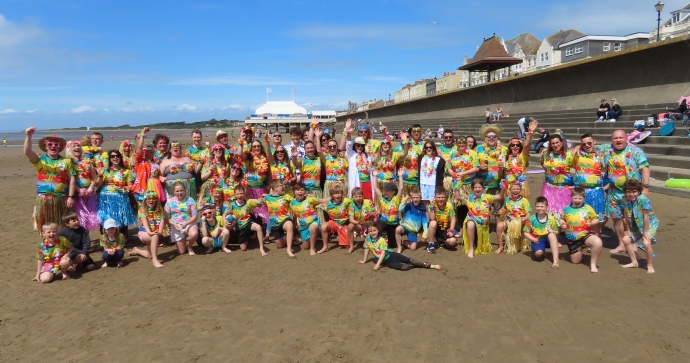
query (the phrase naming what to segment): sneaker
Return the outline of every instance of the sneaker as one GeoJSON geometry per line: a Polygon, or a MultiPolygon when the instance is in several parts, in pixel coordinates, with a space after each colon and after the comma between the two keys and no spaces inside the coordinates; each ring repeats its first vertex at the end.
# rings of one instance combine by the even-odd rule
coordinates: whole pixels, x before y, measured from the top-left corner
{"type": "Polygon", "coordinates": [[[604,118],[602,115],[600,118],[599,116],[599,119],[595,122],[603,122],[604,118]]]}
{"type": "Polygon", "coordinates": [[[609,122],[616,122],[616,119],[610,119],[609,122]]]}
{"type": "Polygon", "coordinates": [[[434,254],[436,253],[436,251],[435,244],[433,242],[429,242],[427,248],[427,252],[434,254]]]}

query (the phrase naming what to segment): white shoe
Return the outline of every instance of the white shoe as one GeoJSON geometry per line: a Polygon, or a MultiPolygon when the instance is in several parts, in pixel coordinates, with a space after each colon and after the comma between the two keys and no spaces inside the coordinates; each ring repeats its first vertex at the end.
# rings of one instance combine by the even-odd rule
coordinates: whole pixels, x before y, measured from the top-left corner
{"type": "Polygon", "coordinates": [[[601,117],[595,122],[603,122],[604,118],[602,117],[601,117]]]}
{"type": "Polygon", "coordinates": [[[609,122],[616,122],[616,119],[610,119],[609,122]]]}

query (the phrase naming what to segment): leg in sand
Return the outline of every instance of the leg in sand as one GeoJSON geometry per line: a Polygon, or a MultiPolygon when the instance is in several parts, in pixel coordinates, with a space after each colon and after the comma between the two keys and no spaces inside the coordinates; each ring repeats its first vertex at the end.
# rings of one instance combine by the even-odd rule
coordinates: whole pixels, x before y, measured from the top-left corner
{"type": "Polygon", "coordinates": [[[229,239],[229,232],[227,229],[223,229],[221,232],[220,236],[222,243],[222,251],[227,252],[225,253],[229,253],[233,252],[231,250],[227,248],[227,246],[229,239]]]}
{"type": "Polygon", "coordinates": [[[63,256],[63,257],[60,262],[60,267],[62,275],[62,279],[64,280],[71,279],[71,278],[68,273],[70,268],[72,264],[71,259],[67,256],[63,256]]]}
{"type": "Polygon", "coordinates": [[[347,254],[351,254],[354,250],[355,242],[354,232],[356,225],[355,225],[351,223],[347,225],[347,233],[349,245],[349,248],[347,254]]]}
{"type": "Polygon", "coordinates": [[[321,227],[321,231],[323,246],[317,253],[317,254],[321,254],[327,252],[328,250],[329,232],[329,228],[328,226],[325,222],[321,227]]]}
{"type": "Polygon", "coordinates": [[[283,224],[283,230],[285,231],[287,244],[287,253],[290,258],[292,258],[296,257],[293,252],[292,249],[294,234],[294,225],[292,221],[289,220],[283,224]]]}
{"type": "Polygon", "coordinates": [[[602,241],[598,236],[592,235],[585,240],[585,246],[591,248],[590,271],[594,273],[598,272],[597,263],[599,257],[602,249],[602,241]]]}
{"type": "Polygon", "coordinates": [[[48,283],[52,282],[54,278],[54,274],[49,272],[42,272],[39,277],[39,281],[42,283],[48,283]]]}
{"type": "Polygon", "coordinates": [[[649,239],[648,236],[643,236],[642,241],[643,244],[645,248],[645,252],[647,261],[647,273],[651,274],[655,273],[655,271],[653,265],[653,259],[654,255],[653,253],[651,237],[649,239]]]}
{"type": "Polygon", "coordinates": [[[436,221],[429,221],[428,224],[428,238],[429,242],[435,242],[436,230],[438,226],[436,221]]]}
{"type": "Polygon", "coordinates": [[[206,254],[212,254],[214,249],[213,246],[214,239],[210,237],[202,237],[202,245],[207,248],[206,254]]]}
{"type": "Polygon", "coordinates": [[[427,262],[425,262],[409,258],[409,263],[413,266],[418,268],[422,268],[440,270],[442,266],[438,265],[433,265],[427,262]]]}
{"type": "MultiPolygon", "coordinates": [[[[319,228],[317,222],[313,222],[309,227],[309,241],[305,243],[307,243],[310,250],[310,255],[314,256],[315,255],[317,254],[315,249],[316,245],[316,242],[319,228]]],[[[305,248],[307,247],[306,245],[305,248]]]]}
{"type": "Polygon", "coordinates": [[[548,235],[548,239],[549,243],[552,253],[552,258],[553,262],[551,268],[557,269],[560,267],[559,264],[559,253],[557,235],[554,233],[549,233],[548,235]]]}
{"type": "MultiPolygon", "coordinates": [[[[266,256],[267,254],[264,247],[264,242],[263,244],[264,238],[263,231],[260,225],[256,223],[252,223],[251,228],[251,230],[256,232],[258,244],[259,244],[260,251],[262,256],[266,256]]],[[[246,243],[244,249],[242,249],[242,245],[241,244],[241,249],[246,252],[246,243]]]]}
{"type": "Polygon", "coordinates": [[[503,238],[504,232],[506,228],[506,223],[502,221],[496,224],[496,228],[497,240],[498,247],[496,251],[493,253],[498,254],[499,254],[503,251],[503,247],[504,243],[503,238]]]}
{"type": "Polygon", "coordinates": [[[134,247],[129,253],[130,256],[140,256],[147,259],[152,259],[154,267],[160,268],[164,266],[158,259],[157,255],[157,251],[159,243],[159,235],[149,236],[146,232],[140,236],[141,241],[147,246],[146,250],[139,249],[138,247],[134,247]]]}
{"type": "MultiPolygon", "coordinates": [[[[410,244],[408,241],[402,242],[402,238],[406,233],[406,232],[403,226],[397,226],[395,230],[395,235],[397,244],[397,248],[396,252],[398,253],[402,253],[403,244],[406,247],[410,248],[410,244]]],[[[415,244],[415,250],[416,248],[416,242],[415,244]]]]}
{"type": "Polygon", "coordinates": [[[192,248],[198,237],[198,227],[195,225],[193,225],[188,227],[187,234],[187,249],[188,253],[190,256],[195,254],[192,248]]]}
{"type": "Polygon", "coordinates": [[[615,248],[610,251],[611,254],[615,254],[620,253],[626,250],[625,243],[624,245],[623,239],[625,235],[625,224],[622,218],[613,218],[614,228],[618,239],[619,245],[615,248]]]}
{"type": "Polygon", "coordinates": [[[623,237],[623,242],[626,250],[628,254],[631,259],[631,263],[623,265],[620,267],[627,268],[637,268],[638,266],[637,256],[636,251],[636,245],[632,243],[632,237],[628,235],[623,237]]]}
{"type": "Polygon", "coordinates": [[[468,258],[473,258],[474,252],[475,234],[476,226],[474,221],[470,220],[466,222],[467,235],[467,239],[469,246],[468,245],[469,250],[467,254],[468,258]]]}

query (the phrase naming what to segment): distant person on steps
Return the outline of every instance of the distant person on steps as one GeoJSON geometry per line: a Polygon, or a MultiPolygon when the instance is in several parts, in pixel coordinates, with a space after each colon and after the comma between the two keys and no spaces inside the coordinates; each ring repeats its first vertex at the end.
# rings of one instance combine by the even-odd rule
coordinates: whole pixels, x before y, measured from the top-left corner
{"type": "Polygon", "coordinates": [[[599,107],[597,113],[596,113],[598,118],[597,122],[603,122],[606,117],[607,113],[607,112],[611,110],[611,106],[606,102],[606,99],[602,99],[599,107]]]}
{"type": "Polygon", "coordinates": [[[610,122],[614,122],[621,116],[623,112],[622,109],[615,99],[611,99],[612,105],[610,110],[606,112],[606,120],[610,122]]]}

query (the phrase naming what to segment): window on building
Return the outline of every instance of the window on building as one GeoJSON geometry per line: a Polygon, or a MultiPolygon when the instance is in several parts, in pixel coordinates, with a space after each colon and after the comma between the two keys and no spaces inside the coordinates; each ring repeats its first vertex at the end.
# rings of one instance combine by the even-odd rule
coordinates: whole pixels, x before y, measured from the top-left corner
{"type": "Polygon", "coordinates": [[[610,43],[608,42],[604,42],[603,45],[603,51],[605,52],[610,51],[610,43]]]}
{"type": "Polygon", "coordinates": [[[573,47],[568,47],[567,46],[565,54],[567,58],[567,56],[572,56],[573,54],[573,47]]]}
{"type": "Polygon", "coordinates": [[[574,50],[575,55],[576,54],[579,54],[583,52],[583,45],[577,45],[574,50]]]}
{"type": "Polygon", "coordinates": [[[622,44],[620,43],[614,43],[614,51],[620,51],[622,48],[622,44]]]}
{"type": "Polygon", "coordinates": [[[674,13],[672,19],[672,23],[675,23],[679,21],[680,19],[680,13],[674,13]]]}

